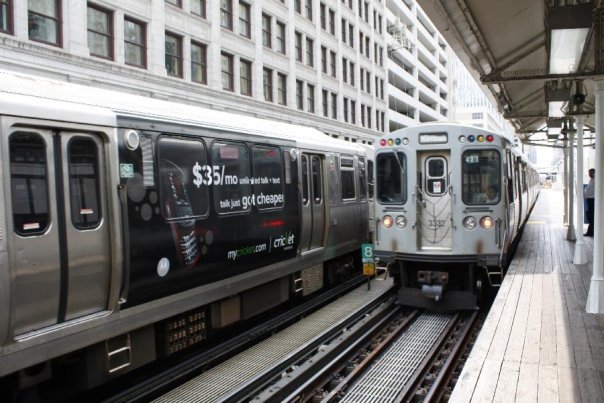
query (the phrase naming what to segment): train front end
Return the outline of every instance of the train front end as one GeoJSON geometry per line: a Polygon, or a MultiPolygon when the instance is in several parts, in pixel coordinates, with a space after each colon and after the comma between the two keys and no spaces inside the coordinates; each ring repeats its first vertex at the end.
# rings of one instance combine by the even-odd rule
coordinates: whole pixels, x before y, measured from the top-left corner
{"type": "Polygon", "coordinates": [[[412,128],[402,129],[382,137],[376,147],[375,256],[378,266],[387,267],[391,275],[395,277],[398,287],[398,299],[401,304],[438,310],[447,309],[471,309],[477,307],[483,289],[489,281],[500,282],[502,274],[503,249],[506,242],[508,222],[506,218],[503,188],[502,139],[498,136],[475,128],[451,124],[431,124],[412,128]],[[499,273],[497,279],[487,273],[499,273]]]}

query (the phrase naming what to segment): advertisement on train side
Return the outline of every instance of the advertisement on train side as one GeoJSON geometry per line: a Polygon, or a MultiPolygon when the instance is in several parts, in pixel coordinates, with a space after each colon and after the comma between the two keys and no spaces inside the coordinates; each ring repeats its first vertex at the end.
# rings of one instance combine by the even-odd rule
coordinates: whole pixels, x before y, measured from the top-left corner
{"type": "Polygon", "coordinates": [[[131,164],[131,168],[120,169],[125,175],[120,178],[127,190],[130,281],[128,303],[136,304],[158,297],[222,279],[296,256],[299,240],[296,164],[284,156],[283,149],[278,146],[162,135],[144,139],[140,152],[124,152],[122,165],[131,164]]]}

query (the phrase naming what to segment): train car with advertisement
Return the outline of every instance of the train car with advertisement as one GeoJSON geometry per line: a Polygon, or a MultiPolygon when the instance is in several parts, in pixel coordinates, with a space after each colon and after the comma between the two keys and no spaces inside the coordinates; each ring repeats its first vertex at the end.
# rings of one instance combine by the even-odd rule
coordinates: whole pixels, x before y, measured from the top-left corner
{"type": "Polygon", "coordinates": [[[539,177],[532,165],[507,138],[480,128],[451,123],[432,123],[398,130],[384,136],[376,143],[375,164],[376,183],[375,208],[375,256],[378,266],[388,270],[398,284],[398,300],[401,304],[433,309],[474,309],[486,291],[500,284],[539,191],[539,177]]]}
{"type": "Polygon", "coordinates": [[[221,330],[299,296],[305,296],[360,271],[360,246],[368,237],[368,207],[365,148],[355,144],[331,138],[315,129],[8,72],[0,72],[0,149],[2,174],[0,185],[0,384],[17,395],[67,380],[64,390],[94,387],[155,360],[203,343],[221,330]]]}

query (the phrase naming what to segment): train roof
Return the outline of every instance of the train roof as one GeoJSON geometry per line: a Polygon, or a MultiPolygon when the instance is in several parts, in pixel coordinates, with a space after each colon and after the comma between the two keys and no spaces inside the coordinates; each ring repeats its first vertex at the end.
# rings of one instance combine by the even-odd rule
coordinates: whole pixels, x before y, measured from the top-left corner
{"type": "Polygon", "coordinates": [[[10,71],[0,70],[0,110],[4,114],[115,127],[119,116],[157,120],[205,127],[248,134],[296,141],[299,147],[324,151],[336,151],[357,154],[364,154],[366,150],[360,145],[331,137],[314,128],[194,106],[100,88],[49,79],[10,71]]]}

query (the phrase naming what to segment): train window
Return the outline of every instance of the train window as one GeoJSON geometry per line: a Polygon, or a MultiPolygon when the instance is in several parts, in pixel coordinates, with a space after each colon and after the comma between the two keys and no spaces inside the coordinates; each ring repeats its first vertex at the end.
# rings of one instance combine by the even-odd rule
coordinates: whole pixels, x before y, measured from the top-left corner
{"type": "Polygon", "coordinates": [[[464,152],[462,156],[462,199],[464,203],[468,205],[485,204],[496,204],[500,201],[501,189],[501,161],[499,152],[495,150],[470,150],[464,152]]]}
{"type": "Polygon", "coordinates": [[[208,188],[213,185],[218,170],[207,164],[207,156],[205,146],[201,141],[162,136],[158,144],[159,161],[158,166],[159,170],[160,198],[164,218],[168,220],[179,220],[204,217],[208,214],[209,206],[208,188]]]}
{"type": "Polygon", "coordinates": [[[101,207],[99,191],[99,181],[98,150],[94,140],[87,138],[76,138],[69,141],[68,150],[69,180],[70,197],[71,217],[74,227],[83,230],[97,227],[101,219],[101,207]]]}
{"type": "Polygon", "coordinates": [[[312,182],[313,196],[314,204],[318,205],[322,203],[323,196],[322,187],[322,181],[321,162],[319,157],[313,156],[311,161],[312,165],[312,182]]]}
{"type": "Polygon", "coordinates": [[[251,211],[252,206],[255,202],[251,189],[252,189],[250,170],[250,160],[248,148],[244,144],[234,143],[229,143],[217,141],[212,144],[212,174],[215,179],[212,187],[214,196],[214,208],[220,214],[226,214],[251,211]]]}
{"type": "Polygon", "coordinates": [[[308,172],[308,157],[305,155],[303,155],[301,160],[302,168],[302,200],[304,205],[308,205],[309,199],[309,190],[308,181],[309,177],[308,172]]]}
{"type": "Polygon", "coordinates": [[[252,151],[255,206],[260,210],[264,210],[282,208],[284,204],[284,194],[283,157],[280,147],[253,146],[252,151]]]}
{"type": "Polygon", "coordinates": [[[441,156],[434,156],[426,159],[425,163],[426,165],[426,172],[425,181],[426,179],[425,189],[428,194],[432,196],[442,196],[447,190],[448,185],[447,180],[447,162],[445,158],[441,156]]]}
{"type": "Polygon", "coordinates": [[[359,170],[358,168],[359,174],[360,196],[362,200],[366,199],[367,195],[367,185],[366,174],[365,161],[363,158],[359,158],[358,164],[359,170]]]}
{"type": "Polygon", "coordinates": [[[406,158],[405,154],[401,152],[395,153],[383,153],[378,155],[376,161],[376,173],[377,197],[379,202],[383,204],[404,204],[407,199],[407,185],[406,158]]]}
{"type": "Polygon", "coordinates": [[[342,200],[351,200],[355,199],[354,170],[354,162],[352,158],[346,157],[341,157],[340,162],[341,184],[342,200]]]}
{"type": "Polygon", "coordinates": [[[34,133],[25,133],[19,132],[11,135],[9,139],[10,157],[10,167],[14,229],[16,233],[22,236],[38,235],[44,232],[50,223],[47,176],[46,155],[46,147],[42,138],[34,133]]]}

